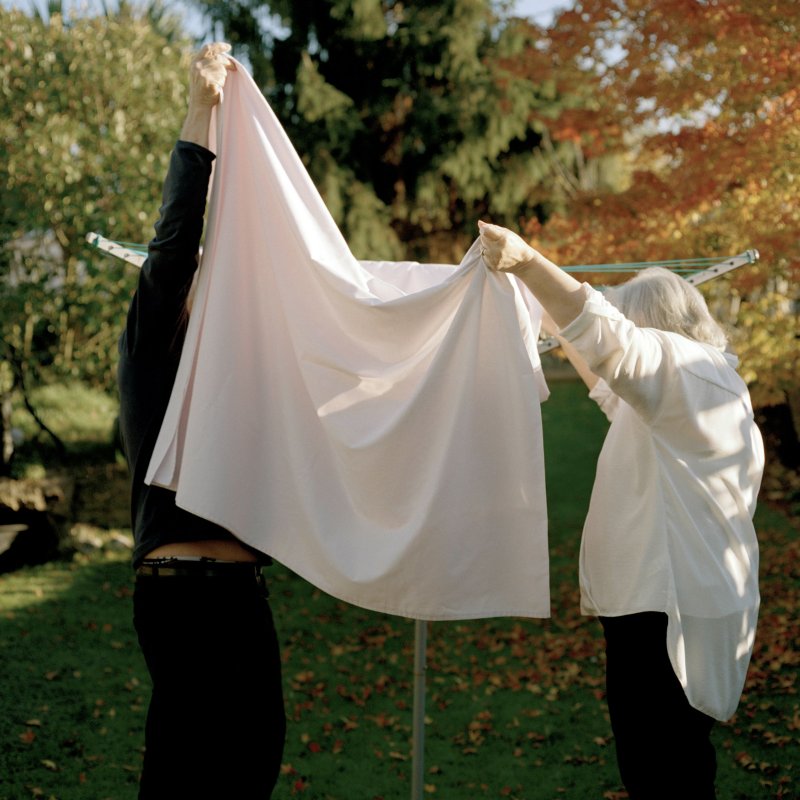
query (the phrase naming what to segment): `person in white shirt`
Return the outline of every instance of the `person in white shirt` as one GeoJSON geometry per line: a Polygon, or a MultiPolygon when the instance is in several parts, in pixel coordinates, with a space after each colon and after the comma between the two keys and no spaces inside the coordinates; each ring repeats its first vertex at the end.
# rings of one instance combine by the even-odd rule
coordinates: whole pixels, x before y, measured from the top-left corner
{"type": "Polygon", "coordinates": [[[604,294],[580,283],[505,228],[480,223],[483,258],[489,268],[514,274],[528,286],[549,314],[567,354],[611,423],[599,460],[581,546],[580,575],[582,612],[599,616],[605,633],[607,699],[621,777],[632,800],[706,800],[715,797],[716,756],[710,737],[713,721],[731,718],[740,699],[753,646],[759,602],[757,542],[752,520],[764,462],[762,439],[755,424],[747,387],[736,371],[736,358],[725,351],[726,338],[696,288],[667,270],[651,268],[604,294]]]}

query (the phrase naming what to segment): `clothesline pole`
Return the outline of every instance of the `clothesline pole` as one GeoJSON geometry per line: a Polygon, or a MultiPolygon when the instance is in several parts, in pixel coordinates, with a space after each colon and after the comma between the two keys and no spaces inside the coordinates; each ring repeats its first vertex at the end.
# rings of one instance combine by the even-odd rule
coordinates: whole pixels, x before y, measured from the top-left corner
{"type": "Polygon", "coordinates": [[[424,791],[424,735],[425,713],[426,676],[427,622],[422,620],[415,620],[414,686],[412,732],[412,779],[411,800],[422,800],[424,791]]]}

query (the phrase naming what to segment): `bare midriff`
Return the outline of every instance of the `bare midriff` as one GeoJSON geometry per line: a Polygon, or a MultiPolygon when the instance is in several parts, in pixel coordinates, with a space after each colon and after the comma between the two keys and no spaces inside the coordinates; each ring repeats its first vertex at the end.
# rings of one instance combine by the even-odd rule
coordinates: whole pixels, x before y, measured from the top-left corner
{"type": "Polygon", "coordinates": [[[171,543],[160,546],[151,551],[146,555],[147,559],[177,557],[202,557],[211,558],[222,561],[257,562],[258,555],[237,541],[227,540],[197,540],[199,541],[177,542],[171,543]]]}

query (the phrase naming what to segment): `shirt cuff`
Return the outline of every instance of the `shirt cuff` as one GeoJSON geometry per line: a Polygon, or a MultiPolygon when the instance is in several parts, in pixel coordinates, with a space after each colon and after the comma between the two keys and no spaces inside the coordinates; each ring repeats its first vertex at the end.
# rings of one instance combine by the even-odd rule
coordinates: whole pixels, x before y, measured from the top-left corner
{"type": "Polygon", "coordinates": [[[208,149],[196,143],[183,140],[178,140],[175,147],[176,150],[189,151],[193,151],[208,158],[209,162],[213,161],[216,157],[214,153],[208,149]]]}
{"type": "Polygon", "coordinates": [[[603,378],[599,378],[588,394],[589,398],[594,401],[605,415],[609,421],[612,421],[620,400],[603,378]]]}
{"type": "Polygon", "coordinates": [[[598,377],[598,380],[589,392],[588,397],[602,406],[604,400],[614,393],[604,379],[598,377]]]}

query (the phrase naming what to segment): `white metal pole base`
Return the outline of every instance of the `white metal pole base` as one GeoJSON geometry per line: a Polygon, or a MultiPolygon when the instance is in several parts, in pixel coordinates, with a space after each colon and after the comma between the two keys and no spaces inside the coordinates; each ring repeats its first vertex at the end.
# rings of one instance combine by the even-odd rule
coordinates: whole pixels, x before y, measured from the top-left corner
{"type": "Polygon", "coordinates": [[[415,620],[414,690],[412,732],[412,785],[411,796],[412,800],[422,800],[424,792],[424,736],[425,714],[426,670],[427,622],[422,620],[415,620]]]}

